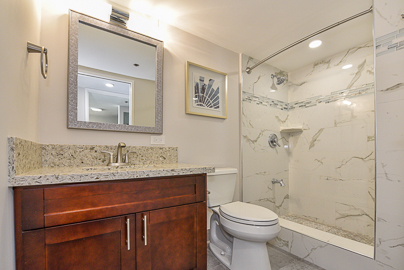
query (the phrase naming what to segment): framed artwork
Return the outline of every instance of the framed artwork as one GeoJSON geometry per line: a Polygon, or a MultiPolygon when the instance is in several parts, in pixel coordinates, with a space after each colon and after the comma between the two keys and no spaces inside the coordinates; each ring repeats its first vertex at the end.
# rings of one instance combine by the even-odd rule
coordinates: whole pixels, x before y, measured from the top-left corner
{"type": "Polygon", "coordinates": [[[219,71],[215,70],[187,61],[186,66],[186,113],[189,114],[226,119],[227,117],[227,74],[219,71]]]}

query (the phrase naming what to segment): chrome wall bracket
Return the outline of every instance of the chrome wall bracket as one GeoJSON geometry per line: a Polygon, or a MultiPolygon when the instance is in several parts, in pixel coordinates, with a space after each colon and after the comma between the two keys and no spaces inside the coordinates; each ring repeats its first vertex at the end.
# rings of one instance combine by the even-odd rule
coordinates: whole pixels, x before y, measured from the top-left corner
{"type": "Polygon", "coordinates": [[[42,47],[34,44],[30,42],[27,42],[27,49],[28,53],[41,53],[41,62],[40,60],[41,72],[44,79],[48,78],[47,77],[48,71],[48,54],[47,56],[48,50],[44,47],[42,47]],[[45,59],[45,65],[44,62],[44,57],[45,59]]]}

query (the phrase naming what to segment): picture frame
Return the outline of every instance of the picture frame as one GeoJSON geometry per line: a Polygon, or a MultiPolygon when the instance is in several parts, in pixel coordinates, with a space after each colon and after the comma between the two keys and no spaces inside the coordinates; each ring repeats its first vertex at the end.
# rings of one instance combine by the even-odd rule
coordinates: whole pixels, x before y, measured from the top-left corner
{"type": "Polygon", "coordinates": [[[187,61],[186,64],[186,114],[190,114],[202,116],[219,118],[223,119],[227,119],[227,74],[210,68],[206,67],[187,61]]]}

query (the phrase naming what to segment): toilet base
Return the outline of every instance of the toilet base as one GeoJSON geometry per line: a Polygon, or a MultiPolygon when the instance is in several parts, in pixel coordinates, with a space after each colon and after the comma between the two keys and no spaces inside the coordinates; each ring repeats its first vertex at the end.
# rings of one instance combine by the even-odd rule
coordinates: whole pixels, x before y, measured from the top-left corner
{"type": "Polygon", "coordinates": [[[271,270],[267,247],[266,246],[266,242],[256,242],[246,241],[235,238],[233,238],[233,248],[230,269],[233,270],[244,270],[248,269],[261,270],[271,270]]]}

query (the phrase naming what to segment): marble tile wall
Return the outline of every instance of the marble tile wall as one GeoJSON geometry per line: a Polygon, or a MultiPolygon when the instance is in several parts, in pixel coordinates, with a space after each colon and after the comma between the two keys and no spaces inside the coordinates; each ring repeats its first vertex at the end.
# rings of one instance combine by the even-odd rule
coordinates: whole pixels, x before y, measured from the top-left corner
{"type": "MultiPolygon", "coordinates": [[[[376,257],[377,264],[376,269],[404,269],[404,180],[404,124],[404,50],[400,49],[384,54],[376,55],[376,79],[377,135],[376,142],[377,146],[376,179],[376,257]]],[[[382,37],[399,31],[404,28],[404,20],[402,16],[404,12],[404,0],[374,0],[374,11],[375,38],[378,42],[382,37]]]]}
{"type": "MultiPolygon", "coordinates": [[[[373,46],[371,41],[289,73],[287,82],[274,93],[269,92],[272,81],[260,81],[272,74],[285,74],[270,65],[261,65],[261,69],[243,77],[243,177],[244,200],[265,206],[280,214],[285,213],[299,215],[332,226],[356,233],[361,233],[373,238],[374,232],[374,192],[375,158],[374,101],[373,46]],[[268,146],[267,139],[270,133],[275,133],[281,138],[282,148],[273,149],[268,146]],[[287,180],[287,189],[270,184],[270,180],[278,175],[287,180]],[[279,132],[280,127],[299,127],[303,127],[303,132],[293,133],[279,132]],[[354,65],[350,70],[342,70],[341,67],[349,63],[354,65]],[[280,206],[284,200],[287,204],[280,206]]],[[[244,56],[245,66],[255,60],[244,56]]]]}
{"type": "MultiPolygon", "coordinates": [[[[289,184],[288,175],[288,152],[283,146],[289,144],[280,132],[280,127],[287,121],[288,113],[284,108],[277,106],[270,106],[272,100],[278,104],[287,104],[287,88],[283,85],[277,86],[279,90],[273,93],[269,91],[272,84],[271,74],[276,74],[282,76],[287,76],[287,74],[267,64],[263,64],[255,69],[253,73],[243,77],[243,88],[244,94],[242,110],[243,178],[243,200],[249,202],[266,207],[281,215],[288,213],[288,188],[289,184]],[[270,148],[268,144],[268,136],[274,132],[278,137],[281,147],[274,148],[270,148]],[[270,182],[274,178],[283,179],[287,186],[281,188],[279,184],[274,185],[270,182]]],[[[243,69],[257,61],[247,56],[243,55],[243,69]]]]}
{"type": "MultiPolygon", "coordinates": [[[[404,105],[404,50],[395,50],[385,54],[379,54],[375,59],[376,98],[376,141],[377,145],[376,154],[376,227],[375,260],[334,246],[283,228],[278,238],[273,241],[275,245],[291,253],[330,270],[350,269],[355,270],[362,269],[371,270],[404,269],[404,232],[403,228],[404,220],[403,210],[404,206],[404,172],[403,168],[404,160],[404,105]]],[[[402,16],[404,12],[404,2],[400,0],[373,0],[374,28],[376,40],[404,28],[404,20],[402,16]]]]}
{"type": "Polygon", "coordinates": [[[329,94],[334,91],[354,88],[374,82],[374,77],[373,42],[371,41],[342,52],[289,73],[289,102],[302,100],[320,95],[329,94]],[[341,69],[346,63],[354,65],[349,69],[341,69]]]}
{"type": "Polygon", "coordinates": [[[289,111],[287,126],[303,126],[303,132],[290,134],[289,141],[289,180],[290,184],[289,193],[289,208],[290,214],[298,215],[325,224],[355,233],[360,233],[370,237],[374,237],[375,173],[375,137],[373,55],[373,46],[371,41],[313,64],[289,73],[289,104],[294,104],[299,100],[307,100],[314,97],[323,96],[329,96],[329,102],[316,102],[316,106],[306,107],[296,107],[289,111]],[[352,68],[345,70],[340,68],[347,64],[353,64],[352,68]]]}
{"type": "MultiPolygon", "coordinates": [[[[404,220],[403,210],[404,206],[404,172],[403,168],[404,158],[404,131],[402,123],[404,122],[404,50],[395,50],[388,53],[378,55],[375,59],[376,99],[376,141],[377,145],[376,154],[376,227],[375,260],[345,250],[282,228],[282,232],[275,241],[276,245],[292,253],[327,269],[362,269],[371,270],[404,269],[404,232],[403,228],[404,220]]],[[[373,0],[375,36],[376,40],[404,28],[404,21],[402,17],[404,13],[404,2],[400,0],[373,0]]]]}

